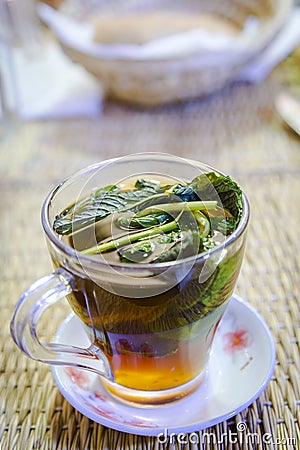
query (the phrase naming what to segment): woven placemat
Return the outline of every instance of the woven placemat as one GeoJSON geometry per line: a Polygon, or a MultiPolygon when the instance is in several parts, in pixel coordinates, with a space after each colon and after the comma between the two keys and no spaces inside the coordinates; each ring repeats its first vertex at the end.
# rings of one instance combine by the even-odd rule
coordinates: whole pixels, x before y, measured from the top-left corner
{"type": "MultiPolygon", "coordinates": [[[[114,104],[107,105],[102,116],[94,120],[15,124],[0,145],[1,192],[0,205],[1,270],[0,299],[1,312],[0,343],[0,436],[1,450],[26,449],[108,449],[225,449],[297,449],[300,445],[299,410],[300,400],[300,363],[299,346],[300,328],[299,295],[299,245],[300,139],[282,123],[273,108],[273,100],[279,86],[275,77],[257,86],[237,84],[202,100],[148,112],[114,104]],[[204,431],[216,436],[206,447],[189,441],[183,445],[176,441],[168,445],[160,445],[156,437],[142,437],[114,431],[93,422],[78,412],[62,397],[55,384],[48,366],[25,357],[13,343],[9,331],[9,324],[17,298],[33,281],[52,270],[40,224],[40,208],[45,195],[59,180],[92,162],[118,155],[152,150],[163,151],[204,161],[232,175],[241,185],[249,197],[252,209],[247,249],[236,292],[258,309],[271,329],[276,343],[277,359],[274,375],[268,387],[254,403],[232,419],[204,431]],[[246,442],[226,442],[223,436],[237,432],[237,423],[245,423],[247,432],[254,437],[246,442]],[[270,433],[269,443],[263,442],[270,433]]],[[[53,312],[53,320],[48,323],[49,332],[53,332],[65,311],[64,307],[53,312]]]]}

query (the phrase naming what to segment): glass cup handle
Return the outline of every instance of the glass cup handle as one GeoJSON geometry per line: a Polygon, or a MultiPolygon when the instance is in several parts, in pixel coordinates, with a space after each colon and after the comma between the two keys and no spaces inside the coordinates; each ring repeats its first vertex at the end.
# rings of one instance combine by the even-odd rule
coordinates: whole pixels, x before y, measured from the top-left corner
{"type": "Polygon", "coordinates": [[[43,362],[55,365],[64,365],[73,366],[90,370],[111,380],[113,379],[109,363],[105,355],[99,348],[92,344],[89,348],[84,348],[54,343],[43,343],[39,341],[36,330],[39,319],[44,311],[59,300],[72,292],[73,278],[68,272],[61,268],[54,272],[40,279],[31,285],[27,291],[23,293],[18,302],[11,323],[11,334],[15,342],[20,349],[31,358],[43,362]]]}

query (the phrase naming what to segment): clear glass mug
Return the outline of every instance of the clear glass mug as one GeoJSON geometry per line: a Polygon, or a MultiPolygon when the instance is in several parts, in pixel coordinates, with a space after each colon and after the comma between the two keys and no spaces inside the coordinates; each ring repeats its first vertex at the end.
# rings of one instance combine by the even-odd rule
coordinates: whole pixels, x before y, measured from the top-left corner
{"type": "MultiPolygon", "coordinates": [[[[200,174],[214,170],[204,164],[161,153],[144,153],[108,160],[87,168],[68,178],[52,190],[44,202],[42,210],[42,223],[52,261],[56,270],[33,284],[19,299],[11,324],[11,332],[14,340],[21,350],[31,358],[54,365],[60,364],[82,368],[98,373],[109,392],[121,400],[141,405],[158,405],[178,399],[194,391],[202,382],[206,375],[208,358],[216,329],[234,289],[243,258],[249,214],[248,201],[243,194],[243,214],[237,229],[221,244],[204,253],[173,261],[154,264],[139,264],[108,261],[100,255],[88,255],[76,250],[80,244],[73,243],[74,248],[65,240],[60,238],[53,228],[54,218],[69,205],[91,193],[94,189],[111,184],[116,184],[134,176],[138,178],[167,176],[176,182],[189,181],[200,174]],[[91,341],[89,348],[80,348],[57,344],[40,342],[36,331],[39,320],[44,311],[65,296],[73,311],[80,319],[91,341]]],[[[96,239],[94,227],[90,227],[91,233],[83,237],[92,240],[96,239]]]]}

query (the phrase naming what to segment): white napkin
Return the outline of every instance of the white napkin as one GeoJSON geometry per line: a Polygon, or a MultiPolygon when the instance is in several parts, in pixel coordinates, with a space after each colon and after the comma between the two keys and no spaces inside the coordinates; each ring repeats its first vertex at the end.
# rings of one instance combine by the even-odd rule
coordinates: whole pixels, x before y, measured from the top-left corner
{"type": "MultiPolygon", "coordinates": [[[[10,59],[10,64],[6,64],[6,70],[14,73],[13,79],[8,72],[4,78],[5,83],[10,85],[10,92],[14,91],[15,112],[21,120],[51,119],[58,118],[58,119],[85,116],[97,116],[102,111],[103,99],[103,91],[99,82],[79,65],[73,64],[56,43],[52,42],[44,44],[38,49],[31,51],[25,48],[15,48],[11,50],[10,59]]],[[[6,100],[11,109],[12,95],[6,100]]]]}

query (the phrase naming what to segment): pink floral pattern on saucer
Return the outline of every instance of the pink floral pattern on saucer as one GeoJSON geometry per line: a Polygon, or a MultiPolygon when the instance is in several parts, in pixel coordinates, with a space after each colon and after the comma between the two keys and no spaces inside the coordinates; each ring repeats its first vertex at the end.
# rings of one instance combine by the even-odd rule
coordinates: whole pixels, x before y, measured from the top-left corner
{"type": "Polygon", "coordinates": [[[103,393],[93,386],[92,378],[89,378],[88,372],[72,367],[65,367],[64,371],[73,387],[76,398],[86,407],[91,411],[100,416],[114,422],[135,427],[150,428],[154,428],[158,426],[157,423],[148,423],[144,421],[136,419],[129,419],[120,414],[117,414],[111,406],[111,398],[109,394],[103,393]]]}
{"type": "Polygon", "coordinates": [[[225,333],[223,337],[225,343],[223,348],[225,352],[231,354],[245,350],[250,346],[253,341],[253,338],[251,334],[248,330],[244,329],[237,329],[234,331],[225,333]]]}
{"type": "Polygon", "coordinates": [[[70,379],[71,382],[75,384],[82,389],[87,390],[89,389],[89,380],[88,376],[84,371],[77,369],[73,367],[68,367],[64,370],[70,379]]]}

